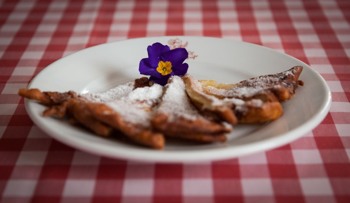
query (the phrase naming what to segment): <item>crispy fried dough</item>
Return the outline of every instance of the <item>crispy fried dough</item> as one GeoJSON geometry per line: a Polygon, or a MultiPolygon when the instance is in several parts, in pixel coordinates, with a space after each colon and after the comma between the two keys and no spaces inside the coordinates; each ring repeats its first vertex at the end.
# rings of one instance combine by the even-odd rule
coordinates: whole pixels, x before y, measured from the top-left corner
{"type": "Polygon", "coordinates": [[[278,99],[278,100],[282,102],[290,99],[295,94],[295,90],[300,86],[303,85],[303,82],[299,80],[303,67],[301,66],[295,66],[288,70],[279,73],[259,76],[244,80],[234,84],[221,84],[214,81],[201,81],[204,92],[219,98],[232,98],[247,99],[255,95],[260,92],[269,91],[273,92],[278,99]]]}
{"type": "Polygon", "coordinates": [[[20,95],[26,98],[35,100],[49,107],[43,112],[43,116],[50,116],[58,118],[63,118],[65,117],[74,122],[79,124],[99,135],[104,137],[112,135],[113,129],[119,130],[131,140],[142,145],[148,146],[156,149],[160,149],[164,147],[164,138],[162,134],[153,131],[142,126],[139,126],[129,122],[125,121],[121,115],[110,107],[103,103],[94,102],[90,101],[85,98],[77,96],[77,94],[73,92],[66,92],[62,93],[56,92],[42,92],[37,89],[21,89],[19,92],[20,95]]]}
{"type": "Polygon", "coordinates": [[[108,106],[102,103],[87,103],[87,107],[95,118],[117,129],[123,133],[129,138],[135,142],[143,145],[151,147],[156,149],[160,149],[164,147],[165,141],[163,136],[161,133],[153,132],[151,129],[125,121],[118,113],[108,106]]]}
{"type": "Polygon", "coordinates": [[[48,117],[63,118],[65,117],[67,113],[67,109],[69,102],[70,99],[67,100],[67,101],[60,103],[62,104],[49,106],[44,110],[43,115],[43,116],[48,117]]]}
{"type": "Polygon", "coordinates": [[[183,78],[185,85],[185,89],[189,97],[194,105],[198,107],[201,111],[206,111],[206,113],[213,114],[217,115],[219,118],[233,125],[238,123],[237,122],[237,118],[231,108],[231,105],[215,105],[214,103],[219,100],[213,96],[209,95],[204,92],[203,93],[202,84],[198,82],[198,81],[187,75],[183,77],[183,78]]]}
{"type": "Polygon", "coordinates": [[[202,84],[189,76],[185,76],[184,79],[186,86],[186,90],[194,105],[202,111],[208,111],[216,115],[223,120],[224,120],[231,124],[242,123],[249,123],[253,124],[266,122],[274,120],[278,118],[282,115],[283,111],[282,105],[280,103],[273,93],[269,91],[261,92],[245,100],[237,98],[218,98],[203,91],[202,84]]]}
{"type": "Polygon", "coordinates": [[[152,118],[152,123],[154,127],[157,131],[164,132],[165,136],[184,139],[189,140],[206,143],[213,142],[222,142],[226,141],[226,134],[229,130],[220,125],[209,122],[207,120],[199,119],[194,120],[190,119],[187,119],[183,117],[178,117],[174,120],[169,119],[169,115],[162,113],[158,113],[152,118]]]}
{"type": "Polygon", "coordinates": [[[191,103],[185,91],[185,86],[183,81],[179,76],[174,76],[165,88],[166,88],[165,92],[162,97],[162,100],[155,112],[151,122],[154,129],[162,133],[166,136],[198,141],[203,142],[225,141],[226,137],[224,134],[232,130],[222,123],[215,122],[201,115],[195,107],[191,103]]]}
{"type": "MultiPolygon", "coordinates": [[[[233,102],[232,109],[237,117],[239,122],[239,123],[250,124],[255,124],[269,122],[278,119],[283,113],[283,108],[281,104],[273,93],[269,91],[263,91],[249,99],[246,99],[243,104],[233,102]]],[[[226,100],[229,101],[230,99],[226,100]]]]}
{"type": "Polygon", "coordinates": [[[60,104],[68,100],[68,99],[76,97],[77,95],[75,92],[71,91],[65,92],[63,93],[48,91],[43,92],[36,88],[31,89],[27,89],[23,88],[18,91],[18,94],[23,97],[37,101],[42,104],[47,106],[56,105],[60,104]]]}
{"type": "Polygon", "coordinates": [[[101,136],[106,137],[110,136],[113,130],[111,126],[109,126],[102,122],[92,114],[92,112],[86,107],[88,107],[88,103],[84,101],[77,99],[70,99],[67,103],[67,111],[70,118],[74,118],[77,122],[78,123],[89,129],[97,134],[101,136]]]}
{"type": "Polygon", "coordinates": [[[186,87],[186,91],[194,104],[202,111],[208,111],[215,114],[222,119],[232,124],[239,123],[262,123],[278,119],[283,113],[283,108],[280,102],[290,99],[295,93],[295,91],[298,86],[304,84],[298,79],[302,71],[302,66],[297,66],[280,73],[261,76],[242,81],[235,84],[221,84],[211,80],[204,80],[198,81],[189,76],[185,76],[184,79],[186,87]],[[231,118],[237,118],[235,120],[231,118]]]}
{"type": "Polygon", "coordinates": [[[200,143],[223,142],[227,139],[226,134],[232,131],[232,125],[240,123],[253,124],[267,122],[277,119],[283,114],[282,102],[292,98],[297,87],[304,84],[299,79],[303,67],[297,66],[280,73],[256,77],[233,84],[221,84],[211,80],[197,80],[188,75],[183,77],[173,76],[165,87],[150,82],[148,78],[141,78],[100,93],[78,94],[72,91],[66,92],[43,92],[38,89],[19,89],[18,95],[35,101],[46,106],[43,115],[68,120],[85,127],[98,135],[105,137],[113,135],[116,131],[121,133],[127,138],[135,143],[156,149],[162,149],[165,145],[165,137],[194,141],[200,143]]]}

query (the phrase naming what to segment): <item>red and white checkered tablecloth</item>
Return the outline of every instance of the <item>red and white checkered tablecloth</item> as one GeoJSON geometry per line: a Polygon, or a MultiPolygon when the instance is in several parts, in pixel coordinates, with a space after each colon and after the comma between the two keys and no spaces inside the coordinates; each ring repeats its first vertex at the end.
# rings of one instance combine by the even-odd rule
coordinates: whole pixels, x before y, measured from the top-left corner
{"type": "Polygon", "coordinates": [[[0,202],[219,202],[291,202],[346,203],[350,202],[350,20],[350,0],[268,1],[210,0],[206,1],[194,0],[185,1],[139,0],[100,1],[88,0],[62,1],[54,0],[0,0],[0,195],[0,202]],[[316,129],[290,144],[268,151],[229,160],[197,164],[174,164],[140,163],[124,160],[116,160],[85,153],[72,148],[54,140],[40,130],[30,119],[24,108],[23,99],[17,96],[18,89],[27,86],[31,79],[52,62],[68,54],[93,45],[132,38],[164,35],[179,35],[212,36],[245,41],[269,47],[293,56],[307,63],[324,77],[332,92],[332,104],[330,112],[316,129]]]}

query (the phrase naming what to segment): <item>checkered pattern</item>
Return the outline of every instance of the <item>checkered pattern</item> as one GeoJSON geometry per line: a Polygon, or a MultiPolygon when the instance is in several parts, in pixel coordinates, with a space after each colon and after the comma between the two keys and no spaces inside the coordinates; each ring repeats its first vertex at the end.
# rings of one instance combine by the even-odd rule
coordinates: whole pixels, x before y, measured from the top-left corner
{"type": "Polygon", "coordinates": [[[350,202],[350,47],[350,1],[344,0],[276,1],[271,0],[253,1],[225,0],[209,1],[192,0],[186,1],[137,0],[101,1],[85,0],[65,1],[43,0],[32,1],[20,0],[0,0],[0,195],[0,202],[181,202],[336,202],[350,202]],[[313,131],[292,143],[273,150],[236,159],[199,164],[162,164],[136,163],[125,160],[115,160],[84,153],[53,140],[32,123],[24,109],[23,100],[16,95],[18,88],[25,87],[34,76],[49,64],[65,55],[97,44],[131,38],[164,35],[183,35],[212,36],[245,41],[263,45],[291,55],[309,64],[325,78],[332,92],[333,100],[330,112],[321,124],[313,131]]]}

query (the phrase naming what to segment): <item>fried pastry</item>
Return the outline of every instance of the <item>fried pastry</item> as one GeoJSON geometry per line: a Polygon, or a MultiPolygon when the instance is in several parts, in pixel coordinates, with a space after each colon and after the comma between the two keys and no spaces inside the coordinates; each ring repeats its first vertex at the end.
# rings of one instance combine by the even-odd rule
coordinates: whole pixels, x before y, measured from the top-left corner
{"type": "Polygon", "coordinates": [[[297,66],[280,73],[256,77],[233,84],[224,84],[211,80],[198,80],[188,75],[183,77],[175,76],[171,77],[166,86],[151,83],[148,78],[140,78],[100,93],[89,93],[79,94],[73,91],[64,92],[44,91],[37,89],[19,89],[18,95],[33,100],[48,107],[43,111],[43,116],[48,116],[60,119],[67,119],[71,123],[80,125],[100,136],[107,137],[117,134],[123,135],[134,143],[156,149],[162,149],[165,145],[166,137],[194,141],[200,143],[223,142],[227,139],[226,135],[233,130],[232,125],[241,123],[256,124],[275,120],[283,114],[283,107],[280,103],[293,97],[298,86],[303,85],[299,78],[303,67],[297,66]]]}
{"type": "Polygon", "coordinates": [[[220,98],[234,98],[245,99],[253,97],[261,92],[270,91],[275,94],[279,101],[283,102],[290,99],[295,94],[295,90],[304,83],[298,79],[304,67],[300,66],[295,66],[288,70],[279,73],[260,76],[241,81],[235,84],[220,84],[213,81],[201,81],[203,88],[206,93],[214,96],[220,98]]]}
{"type": "Polygon", "coordinates": [[[157,84],[153,84],[152,86],[141,85],[137,82],[134,83],[138,85],[133,85],[134,89],[130,89],[130,85],[124,88],[119,86],[119,90],[111,93],[83,95],[84,97],[96,102],[98,103],[90,103],[88,107],[94,116],[103,122],[117,129],[123,133],[129,138],[135,142],[143,145],[159,149],[164,147],[164,138],[162,134],[152,130],[152,127],[150,122],[153,110],[153,109],[158,103],[163,92],[163,87],[157,84]]]}
{"type": "Polygon", "coordinates": [[[186,86],[186,91],[193,102],[197,107],[203,111],[208,111],[215,114],[224,120],[232,124],[236,122],[233,118],[235,117],[239,123],[248,123],[253,124],[258,123],[262,123],[274,120],[280,117],[283,113],[283,108],[280,102],[290,99],[295,93],[295,91],[298,86],[304,84],[298,79],[302,71],[302,66],[297,66],[280,73],[255,77],[235,84],[221,84],[211,80],[204,80],[200,81],[196,80],[190,76],[185,76],[184,79],[186,86]]]}
{"type": "Polygon", "coordinates": [[[209,118],[202,115],[200,113],[191,103],[186,93],[183,80],[177,76],[173,76],[165,87],[165,92],[162,97],[161,102],[156,109],[151,122],[154,129],[162,133],[166,136],[198,141],[199,142],[206,142],[225,141],[226,138],[225,134],[231,130],[231,128],[221,122],[215,122],[209,118]]]}
{"type": "Polygon", "coordinates": [[[22,88],[24,89],[19,89],[18,93],[19,95],[28,99],[34,100],[44,105],[48,106],[57,105],[61,104],[71,98],[73,98],[77,96],[77,94],[76,93],[72,91],[64,92],[65,93],[53,92],[49,91],[43,92],[36,88],[30,89],[22,88]]]}
{"type": "Polygon", "coordinates": [[[187,75],[183,77],[183,79],[185,86],[185,90],[189,97],[192,103],[193,104],[204,114],[217,116],[219,121],[221,119],[233,125],[238,123],[237,122],[237,118],[231,108],[231,105],[227,104],[225,104],[222,102],[217,98],[204,92],[203,87],[203,86],[199,81],[188,75],[187,75]]]}
{"type": "Polygon", "coordinates": [[[105,92],[97,93],[77,94],[71,91],[62,93],[56,92],[42,92],[37,89],[23,89],[19,90],[19,95],[34,100],[49,107],[43,113],[44,116],[51,116],[61,118],[66,117],[70,120],[83,126],[101,136],[110,136],[114,130],[120,131],[131,140],[137,143],[154,148],[159,149],[164,148],[164,138],[162,134],[152,131],[150,121],[150,117],[152,113],[152,109],[157,103],[163,91],[161,86],[156,84],[149,87],[144,85],[140,88],[132,83],[128,83],[116,87],[105,92]]]}
{"type": "Polygon", "coordinates": [[[135,120],[133,121],[126,119],[117,111],[109,106],[103,103],[88,103],[87,108],[96,119],[119,131],[136,143],[153,148],[158,149],[163,149],[165,142],[164,136],[160,133],[153,131],[150,126],[144,123],[137,123],[135,120]]]}

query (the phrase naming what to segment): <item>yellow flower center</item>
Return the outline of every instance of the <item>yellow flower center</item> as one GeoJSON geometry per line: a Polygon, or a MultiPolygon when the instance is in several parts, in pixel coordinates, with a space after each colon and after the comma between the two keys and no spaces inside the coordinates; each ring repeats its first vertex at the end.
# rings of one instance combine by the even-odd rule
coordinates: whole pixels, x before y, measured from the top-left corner
{"type": "Polygon", "coordinates": [[[159,61],[158,66],[156,69],[158,73],[159,72],[162,76],[165,76],[171,73],[172,71],[172,65],[170,61],[159,61]]]}

